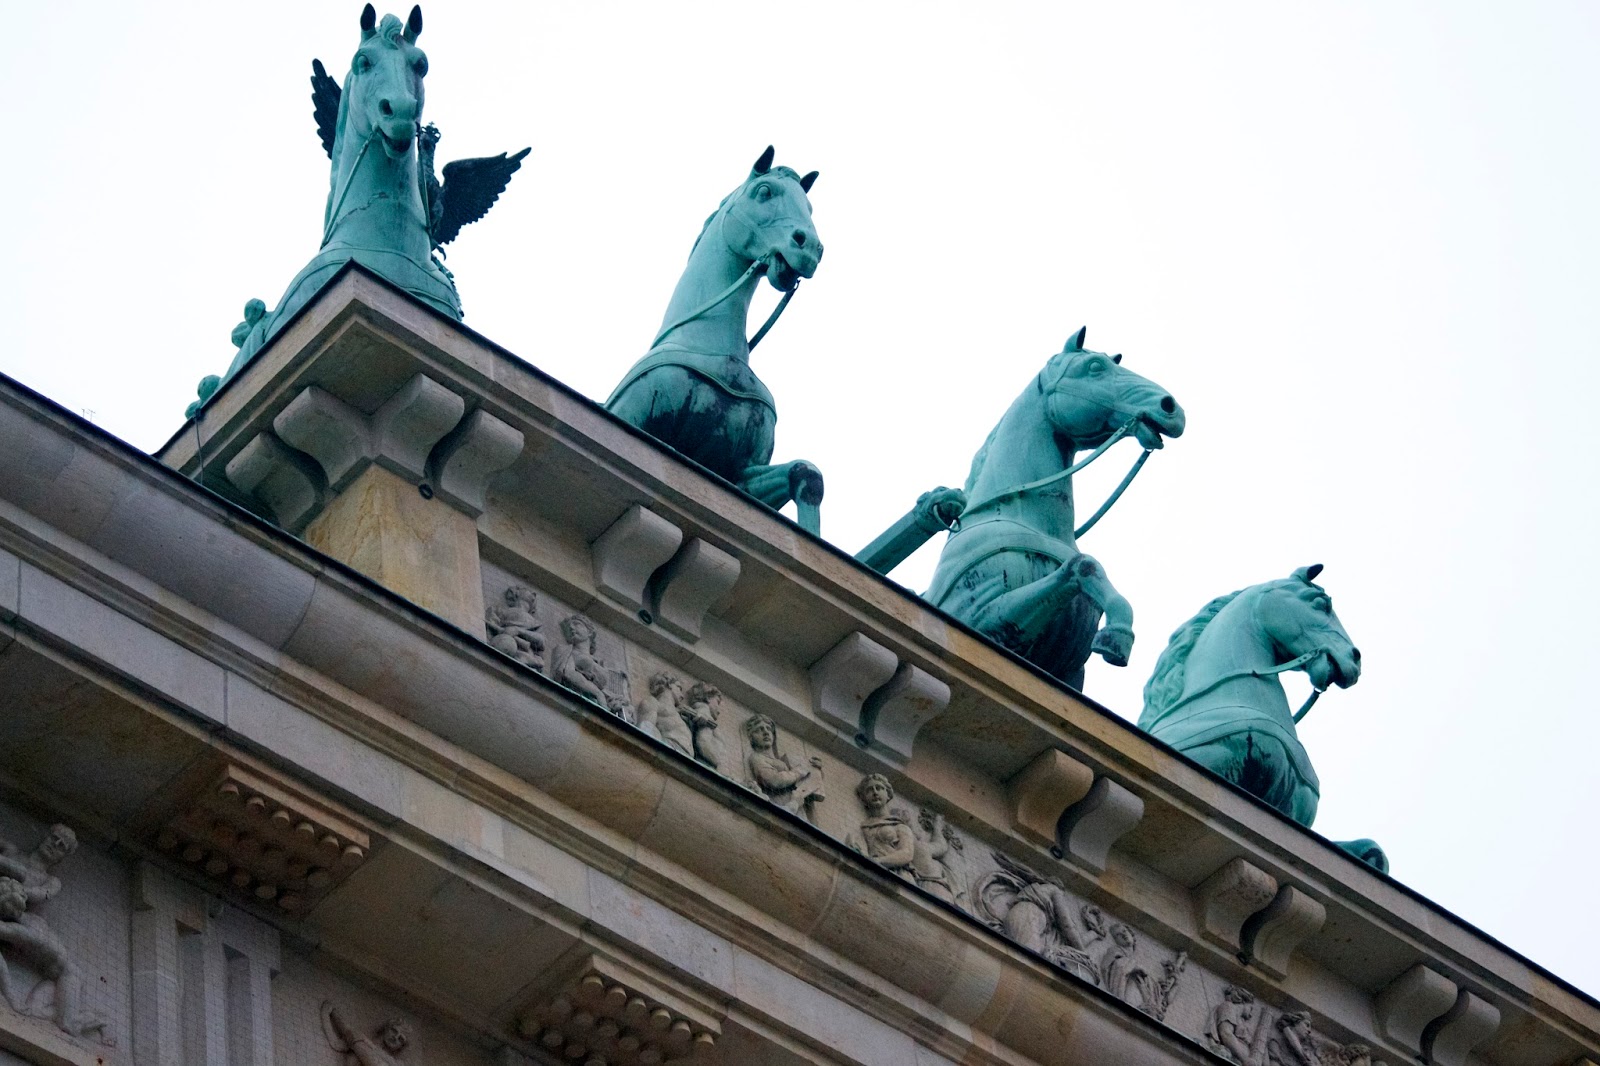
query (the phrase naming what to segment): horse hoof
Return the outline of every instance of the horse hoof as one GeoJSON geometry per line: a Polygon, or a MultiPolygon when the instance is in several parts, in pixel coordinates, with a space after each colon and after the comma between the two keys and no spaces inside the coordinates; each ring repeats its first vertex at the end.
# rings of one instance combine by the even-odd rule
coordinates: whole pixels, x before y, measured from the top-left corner
{"type": "Polygon", "coordinates": [[[1127,667],[1133,641],[1133,633],[1126,629],[1106,627],[1098,630],[1091,645],[1091,652],[1100,655],[1110,665],[1118,667],[1127,667]]]}

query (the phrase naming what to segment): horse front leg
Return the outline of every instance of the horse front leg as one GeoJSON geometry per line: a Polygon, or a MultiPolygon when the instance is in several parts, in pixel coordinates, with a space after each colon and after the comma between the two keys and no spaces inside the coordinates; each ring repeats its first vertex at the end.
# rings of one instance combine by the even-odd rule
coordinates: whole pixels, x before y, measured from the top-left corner
{"type": "Polygon", "coordinates": [[[1133,641],[1131,605],[1109,583],[1100,564],[1090,556],[1078,556],[1059,565],[1055,571],[1037,581],[1002,594],[984,606],[972,623],[977,628],[1025,657],[1033,646],[1042,640],[1071,600],[1082,594],[1104,614],[1104,625],[1094,635],[1090,650],[1103,656],[1110,665],[1126,666],[1133,641]]]}
{"type": "Polygon", "coordinates": [[[776,510],[791,500],[795,501],[798,524],[809,532],[820,536],[820,506],[824,493],[823,479],[819,469],[811,463],[802,460],[748,468],[743,472],[741,487],[766,505],[776,510]]]}

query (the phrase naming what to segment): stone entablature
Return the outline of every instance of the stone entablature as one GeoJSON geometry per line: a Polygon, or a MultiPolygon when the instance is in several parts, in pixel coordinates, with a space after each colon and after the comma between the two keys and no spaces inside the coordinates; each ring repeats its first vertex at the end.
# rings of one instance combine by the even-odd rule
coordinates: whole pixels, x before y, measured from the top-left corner
{"type": "MultiPolygon", "coordinates": [[[[145,924],[235,971],[239,998],[217,1009],[242,1024],[258,1009],[250,965],[299,972],[324,960],[405,993],[407,1001],[501,1049],[441,1061],[547,1062],[539,1009],[574,959],[626,960],[625,970],[591,971],[687,1027],[727,1062],[1198,1062],[1351,1058],[1358,1043],[1396,1066],[1412,1042],[1431,1044],[1435,1060],[1481,1062],[1562,1066],[1597,1045],[1594,1004],[1225,788],[742,499],[688,469],[519,363],[358,275],[349,275],[286,331],[305,347],[274,346],[210,407],[240,432],[192,426],[210,463],[226,464],[282,412],[231,407],[244,388],[293,402],[296,372],[367,418],[396,393],[355,394],[315,337],[352,346],[400,391],[421,372],[525,437],[520,458],[488,486],[475,526],[479,600],[511,611],[451,628],[19,391],[0,391],[0,438],[14,461],[0,472],[0,685],[12,704],[0,727],[0,767],[13,790],[100,840],[186,886],[103,904],[157,916],[145,924]],[[279,805],[368,836],[360,863],[298,914],[162,849],[155,812],[180,808],[204,762],[256,772],[279,805]],[[214,923],[236,912],[311,949],[278,959],[214,923]],[[628,572],[629,551],[666,551],[662,523],[681,532],[666,569],[691,586],[628,572]],[[737,566],[723,600],[702,593],[737,566]]],[[[338,1045],[377,1041],[386,1014],[343,988],[281,996],[273,978],[273,1034],[292,1062],[340,1062],[338,1045]]],[[[96,972],[111,982],[154,971],[107,958],[96,972]]]]}
{"type": "MultiPolygon", "coordinates": [[[[1267,1029],[1300,1027],[1299,1005],[1317,1012],[1316,1047],[1369,1044],[1400,1062],[1430,1043],[1438,1061],[1463,1060],[1475,1040],[1493,1063],[1558,1061],[1561,1023],[1529,1051],[1526,988],[1545,982],[1538,972],[1176,758],[1087,702],[1077,699],[723,487],[710,482],[550,381],[456,326],[431,317],[359,274],[348,274],[162,453],[177,468],[272,515],[229,474],[242,450],[282,445],[272,430],[314,387],[355,413],[348,422],[374,419],[422,378],[463,398],[462,409],[521,434],[520,457],[497,476],[491,472],[476,523],[485,603],[525,585],[556,609],[533,608],[546,665],[518,660],[585,691],[556,653],[593,639],[589,656],[612,675],[612,692],[597,673],[586,695],[626,721],[660,720],[664,694],[696,742],[702,734],[670,683],[652,693],[650,678],[677,670],[680,682],[713,683],[733,710],[713,731],[740,754],[722,774],[743,784],[745,724],[761,715],[792,749],[828,782],[828,803],[778,804],[813,820],[836,811],[830,836],[851,840],[840,820],[869,818],[850,791],[870,772],[883,772],[919,816],[901,819],[914,844],[965,839],[966,890],[940,888],[954,876],[911,877],[912,882],[987,924],[1004,927],[1006,917],[971,894],[980,882],[1002,899],[1059,882],[1074,911],[1102,910],[1122,920],[1142,962],[1115,964],[1116,939],[1109,929],[1094,937],[1099,958],[1065,967],[1138,1003],[1154,1002],[1167,969],[1207,989],[1178,1030],[1239,1060],[1296,1042],[1267,1029]],[[1412,995],[1418,970],[1434,975],[1432,998],[1412,995]],[[575,616],[594,634],[569,640],[575,616]],[[1269,1004],[1229,1017],[1246,998],[1269,1004]]],[[[317,456],[295,461],[310,496],[329,499],[336,474],[317,456]]],[[[459,736],[464,723],[422,713],[440,735],[459,736]]],[[[1060,940],[1092,936],[1066,919],[1047,932],[1060,940]]],[[[486,630],[455,618],[459,626],[497,640],[495,605],[486,630]]],[[[1012,939],[1050,958],[1049,947],[1011,930],[1012,939]]],[[[677,750],[714,766],[695,742],[677,750]]]]}

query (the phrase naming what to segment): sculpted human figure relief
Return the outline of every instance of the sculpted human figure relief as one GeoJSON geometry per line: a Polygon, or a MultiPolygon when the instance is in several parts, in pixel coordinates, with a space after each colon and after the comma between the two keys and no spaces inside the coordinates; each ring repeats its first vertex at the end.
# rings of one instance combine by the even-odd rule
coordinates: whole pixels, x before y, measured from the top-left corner
{"type": "Polygon", "coordinates": [[[503,593],[503,604],[492,604],[485,610],[485,619],[489,642],[491,646],[533,669],[543,672],[545,665],[545,642],[537,616],[537,592],[526,585],[511,585],[503,593]]]}
{"type": "Polygon", "coordinates": [[[1089,950],[1107,936],[1105,918],[1098,908],[1076,901],[1056,878],[1045,878],[996,850],[992,854],[1000,869],[980,879],[972,892],[974,914],[1021,946],[1097,985],[1100,981],[1100,966],[1089,950]]]}
{"type": "Polygon", "coordinates": [[[613,413],[774,508],[795,499],[801,525],[816,533],[820,527],[817,509],[824,495],[821,473],[804,461],[771,464],[777,408],[770,392],[750,367],[750,352],[763,334],[747,340],[747,317],[751,298],[763,273],[772,286],[791,296],[801,279],[813,277],[824,250],[812,221],[808,194],[817,176],[773,165],[774,151],[769,145],[742,184],[727,196],[707,221],[668,306],[661,329],[646,355],[632,367],[605,404],[613,413]]]}
{"type": "Polygon", "coordinates": [[[353,259],[441,313],[459,320],[463,314],[454,281],[434,251],[456,238],[463,226],[484,217],[530,150],[446,164],[442,184],[434,175],[433,150],[439,139],[437,128],[421,125],[427,57],[415,44],[422,30],[421,7],[414,7],[405,22],[386,14],[380,23],[370,3],[360,17],[361,38],[342,89],[318,61],[313,61],[312,96],[319,136],[332,164],[321,251],[300,271],[270,314],[260,300],[250,300],[233,339],[238,351],[225,376],[204,378],[187,413],[190,417],[230,378],[344,265],[353,259]]]}
{"type": "Polygon", "coordinates": [[[76,835],[68,826],[58,824],[51,827],[34,850],[25,854],[10,842],[0,842],[0,992],[15,1012],[52,1019],[61,1030],[79,1038],[95,1032],[104,1044],[112,1044],[105,1020],[84,1009],[84,977],[70,954],[43,917],[36,910],[59,893],[62,885],[53,868],[77,849],[76,835]],[[25,994],[8,963],[15,958],[27,963],[42,979],[25,994]]]}
{"type": "Polygon", "coordinates": [[[926,599],[1069,685],[1082,688],[1085,662],[1093,652],[1115,666],[1126,665],[1133,641],[1132,607],[1112,586],[1098,562],[1079,551],[1071,479],[1074,455],[1084,449],[1097,449],[1125,434],[1135,437],[1147,450],[1161,447],[1163,437],[1179,437],[1185,428],[1185,413],[1165,389],[1120,366],[1121,357],[1083,349],[1085,330],[1078,330],[1013,403],[975,457],[965,489],[968,504],[945,544],[926,599]]]}
{"type": "Polygon", "coordinates": [[[680,704],[680,713],[692,731],[694,755],[698,760],[714,769],[722,769],[726,763],[725,749],[717,729],[721,714],[722,694],[715,686],[698,681],[688,691],[684,704],[680,704]]]}
{"type": "Polygon", "coordinates": [[[815,823],[814,805],[825,799],[823,789],[823,765],[821,759],[814,756],[807,760],[778,752],[778,729],[771,718],[762,714],[756,714],[745,720],[744,729],[749,746],[746,762],[747,784],[772,802],[815,823]]]}
{"type": "Polygon", "coordinates": [[[330,1001],[324,1001],[321,1009],[325,1039],[333,1050],[342,1054],[349,1066],[397,1066],[401,1055],[414,1041],[413,1027],[402,1019],[395,1018],[384,1021],[369,1037],[352,1027],[330,1001]]]}
{"type": "Polygon", "coordinates": [[[955,897],[948,871],[930,846],[915,830],[909,812],[903,807],[889,807],[895,796],[894,788],[883,774],[873,773],[863,778],[855,790],[866,815],[859,824],[860,837],[848,839],[847,844],[904,878],[943,900],[954,903],[955,897]]]}
{"type": "Polygon", "coordinates": [[[564,641],[553,650],[550,677],[628,721],[633,722],[633,712],[627,692],[627,678],[625,672],[608,668],[597,654],[598,629],[585,616],[573,614],[562,620],[559,627],[564,641]]]}
{"type": "Polygon", "coordinates": [[[685,697],[683,682],[676,675],[663,671],[650,676],[648,683],[649,695],[639,704],[637,724],[648,732],[652,729],[660,739],[686,756],[694,756],[694,733],[683,714],[685,697]]]}
{"type": "MultiPolygon", "coordinates": [[[[1314,823],[1321,785],[1298,735],[1279,674],[1303,669],[1318,694],[1332,685],[1348,687],[1360,680],[1361,656],[1333,610],[1331,598],[1314,580],[1322,570],[1321,564],[1298,569],[1287,579],[1267,582],[1215,599],[1174,633],[1145,688],[1145,705],[1138,724],[1144,730],[1303,825],[1314,823]]],[[[1338,845],[1386,873],[1388,860],[1373,840],[1364,839],[1338,845]]]]}

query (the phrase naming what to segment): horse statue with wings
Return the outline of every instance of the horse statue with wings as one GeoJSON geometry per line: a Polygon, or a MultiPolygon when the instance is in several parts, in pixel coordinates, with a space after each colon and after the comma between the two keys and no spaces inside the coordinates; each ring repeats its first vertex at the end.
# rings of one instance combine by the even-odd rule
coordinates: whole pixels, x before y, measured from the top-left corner
{"type": "Polygon", "coordinates": [[[438,311],[458,320],[463,317],[454,279],[441,260],[443,246],[456,238],[462,227],[485,216],[529,151],[452,162],[442,167],[442,181],[435,175],[434,152],[440,137],[436,127],[421,123],[428,58],[415,44],[422,30],[421,7],[414,7],[405,23],[388,14],[380,21],[369,3],[360,17],[361,40],[342,88],[315,59],[311,78],[314,115],[321,142],[332,164],[321,251],[295,276],[275,309],[269,312],[260,300],[251,300],[232,337],[239,350],[225,376],[207,376],[188,412],[191,417],[227,379],[236,373],[348,262],[355,261],[438,311]]]}

